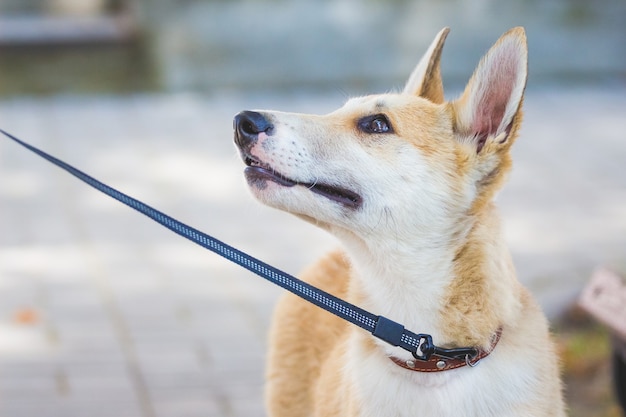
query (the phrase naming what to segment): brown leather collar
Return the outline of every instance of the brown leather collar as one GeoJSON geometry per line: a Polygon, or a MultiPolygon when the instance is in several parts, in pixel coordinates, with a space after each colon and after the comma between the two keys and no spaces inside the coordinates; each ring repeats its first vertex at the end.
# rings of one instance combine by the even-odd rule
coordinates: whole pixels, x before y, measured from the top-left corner
{"type": "Polygon", "coordinates": [[[487,350],[479,349],[478,354],[475,358],[469,358],[469,357],[458,359],[441,358],[434,355],[428,360],[424,361],[416,359],[405,360],[395,357],[389,357],[396,365],[408,370],[422,372],[437,372],[460,368],[467,365],[472,366],[476,366],[478,362],[490,354],[495,348],[500,339],[502,332],[502,328],[499,328],[492,336],[491,346],[487,350]]]}

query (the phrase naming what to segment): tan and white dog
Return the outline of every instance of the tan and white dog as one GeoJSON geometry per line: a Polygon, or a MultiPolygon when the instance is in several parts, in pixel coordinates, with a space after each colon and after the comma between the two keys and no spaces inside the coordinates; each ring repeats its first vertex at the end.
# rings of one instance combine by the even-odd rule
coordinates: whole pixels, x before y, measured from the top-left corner
{"type": "Polygon", "coordinates": [[[441,53],[448,29],[441,30],[413,72],[401,93],[366,96],[349,100],[342,108],[324,116],[265,111],[244,111],[235,116],[235,141],[247,166],[244,173],[253,195],[263,203],[294,214],[336,235],[346,248],[330,254],[304,272],[301,278],[363,308],[403,324],[409,330],[432,335],[435,344],[447,348],[474,346],[487,356],[476,367],[453,365],[442,359],[428,369],[407,352],[391,346],[291,294],[284,295],[276,310],[270,341],[267,394],[268,414],[278,417],[317,416],[482,416],[565,416],[557,358],[544,315],[527,290],[518,282],[493,200],[511,166],[510,149],[518,133],[527,72],[527,44],[523,28],[515,28],[504,34],[482,59],[462,95],[455,101],[445,102],[439,66],[441,53]]]}

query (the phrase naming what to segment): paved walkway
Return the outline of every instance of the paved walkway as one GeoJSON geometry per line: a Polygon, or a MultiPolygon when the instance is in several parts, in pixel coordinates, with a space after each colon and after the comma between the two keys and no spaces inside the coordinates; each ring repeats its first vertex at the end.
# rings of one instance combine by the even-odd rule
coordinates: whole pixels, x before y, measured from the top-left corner
{"type": "MultiPolygon", "coordinates": [[[[127,417],[262,416],[263,367],[266,332],[273,304],[280,291],[257,277],[180,238],[95,191],[6,140],[0,138],[0,417],[106,416],[127,417]]],[[[266,261],[294,273],[334,244],[334,240],[304,222],[256,204],[245,190],[239,159],[231,143],[231,117],[243,108],[265,108],[324,113],[342,104],[342,93],[324,95],[297,94],[278,96],[165,96],[24,98],[0,101],[0,127],[22,137],[132,195],[266,261]]],[[[552,316],[574,298],[596,264],[607,263],[626,269],[626,88],[611,90],[575,90],[529,91],[526,103],[526,123],[515,149],[516,168],[500,201],[510,242],[520,274],[552,316]]]]}

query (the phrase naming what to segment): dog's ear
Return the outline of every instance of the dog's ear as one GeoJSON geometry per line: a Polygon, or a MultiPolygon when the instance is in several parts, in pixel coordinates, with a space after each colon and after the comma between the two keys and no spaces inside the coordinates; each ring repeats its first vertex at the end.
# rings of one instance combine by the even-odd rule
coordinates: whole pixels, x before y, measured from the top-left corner
{"type": "Polygon", "coordinates": [[[403,93],[408,94],[421,96],[435,103],[439,104],[444,102],[444,94],[440,68],[441,53],[447,36],[449,32],[449,28],[443,28],[437,35],[410,76],[404,88],[403,93]]]}
{"type": "Polygon", "coordinates": [[[525,33],[523,28],[519,27],[510,30],[501,37],[481,60],[461,97],[452,104],[456,116],[455,129],[457,135],[465,141],[471,141],[479,154],[486,145],[510,143],[520,121],[521,107],[527,76],[527,46],[525,33]]]}

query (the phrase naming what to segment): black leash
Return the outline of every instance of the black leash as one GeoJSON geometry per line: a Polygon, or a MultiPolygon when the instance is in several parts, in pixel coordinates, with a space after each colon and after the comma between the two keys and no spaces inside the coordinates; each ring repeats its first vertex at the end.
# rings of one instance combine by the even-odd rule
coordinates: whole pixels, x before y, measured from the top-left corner
{"type": "Polygon", "coordinates": [[[400,347],[412,353],[415,358],[421,360],[428,360],[434,355],[445,358],[473,358],[479,353],[473,348],[445,349],[435,346],[430,335],[413,333],[400,324],[384,317],[375,315],[336,297],[271,266],[226,244],[155,209],[101,182],[68,164],[0,129],[1,133],[26,148],[59,167],[96,189],[145,215],[174,232],[211,251],[233,262],[337,316],[368,331],[374,336],[394,346],[400,347]]]}

